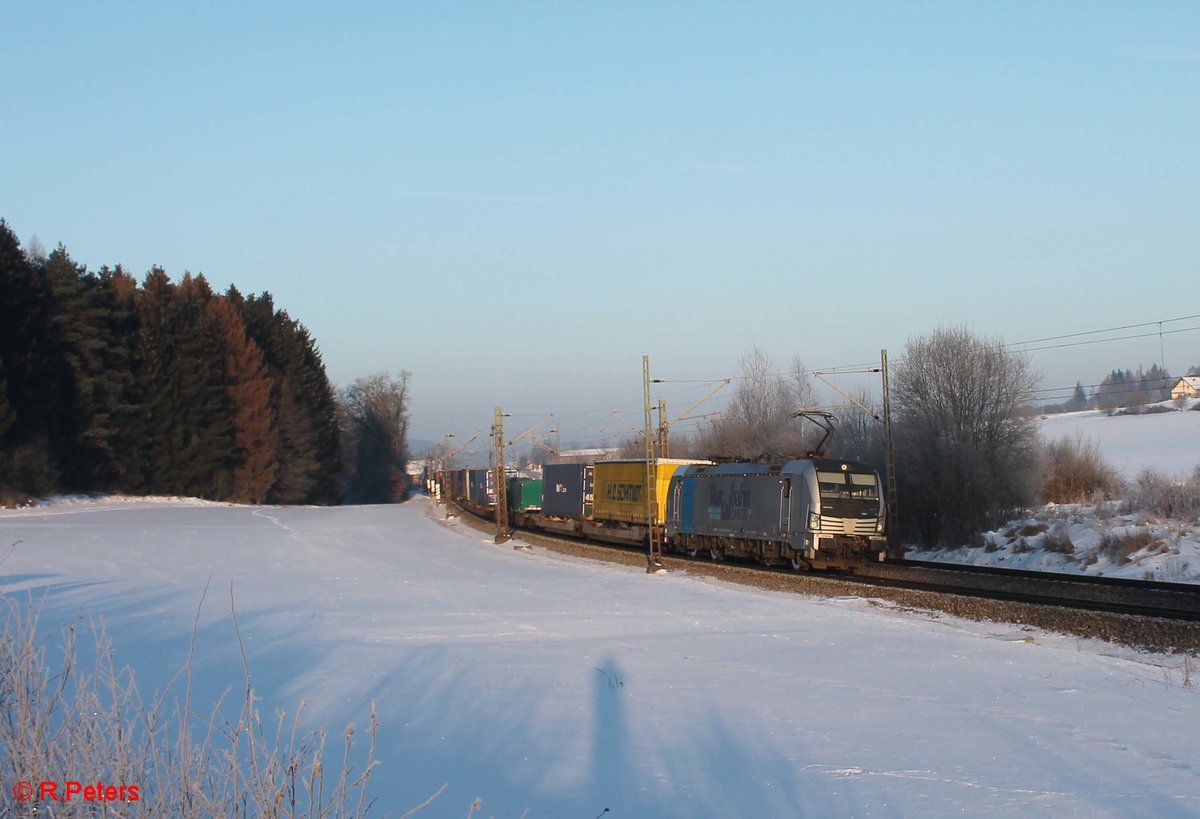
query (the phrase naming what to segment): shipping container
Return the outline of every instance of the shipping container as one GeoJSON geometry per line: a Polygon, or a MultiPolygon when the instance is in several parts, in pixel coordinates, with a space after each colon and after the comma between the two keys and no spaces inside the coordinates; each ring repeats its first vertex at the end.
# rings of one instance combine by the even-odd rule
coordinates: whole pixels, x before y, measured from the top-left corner
{"type": "Polygon", "coordinates": [[[494,507],[496,503],[496,495],[494,470],[490,468],[472,468],[467,470],[467,499],[472,506],[481,508],[494,507]]]}
{"type": "Polygon", "coordinates": [[[543,480],[524,477],[510,477],[507,483],[507,498],[509,512],[521,514],[540,511],[542,507],[543,485],[543,480]]]}
{"type": "Polygon", "coordinates": [[[591,516],[593,503],[593,466],[589,464],[548,464],[543,467],[543,487],[542,510],[544,516],[574,520],[579,520],[591,516]]]}
{"type": "MultiPolygon", "coordinates": [[[[645,460],[597,462],[594,469],[594,498],[593,519],[597,521],[641,525],[647,524],[646,505],[647,466],[645,460]]],[[[687,465],[708,464],[708,460],[658,459],[656,463],[655,487],[656,511],[654,523],[661,526],[664,522],[667,506],[667,496],[671,479],[677,470],[687,465]]]]}
{"type": "Polygon", "coordinates": [[[446,492],[449,500],[458,503],[466,499],[467,493],[467,471],[465,468],[451,469],[447,474],[447,485],[446,492]]]}

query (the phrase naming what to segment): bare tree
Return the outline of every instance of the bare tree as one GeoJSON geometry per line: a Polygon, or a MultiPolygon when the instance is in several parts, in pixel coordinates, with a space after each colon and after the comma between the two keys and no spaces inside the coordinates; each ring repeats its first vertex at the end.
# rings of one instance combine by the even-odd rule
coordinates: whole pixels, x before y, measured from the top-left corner
{"type": "Polygon", "coordinates": [[[881,469],[885,460],[884,445],[884,427],[878,415],[881,409],[873,406],[871,397],[866,390],[861,390],[852,397],[860,406],[873,407],[874,415],[858,406],[838,412],[834,433],[827,448],[830,455],[834,457],[860,461],[881,469]]]}
{"type": "Polygon", "coordinates": [[[353,446],[346,451],[346,457],[353,459],[346,471],[348,476],[347,496],[351,501],[361,503],[382,503],[404,500],[408,488],[407,461],[408,404],[411,374],[403,370],[395,379],[384,372],[359,378],[344,393],[345,410],[344,422],[353,446]]]}
{"type": "Polygon", "coordinates": [[[617,444],[617,458],[634,460],[639,459],[644,459],[646,456],[646,445],[644,432],[635,432],[621,439],[617,444]]]}
{"type": "Polygon", "coordinates": [[[776,460],[799,456],[807,451],[812,434],[793,416],[797,409],[812,405],[814,392],[809,375],[798,358],[793,360],[791,370],[786,373],[776,372],[771,356],[755,346],[740,359],[741,377],[723,417],[697,432],[693,448],[707,454],[751,460],[776,460]]]}
{"type": "Polygon", "coordinates": [[[999,341],[977,337],[964,327],[943,327],[928,336],[910,339],[893,378],[894,430],[902,513],[925,544],[960,544],[997,522],[1001,512],[1029,504],[1034,499],[1037,467],[1035,423],[1022,409],[1038,380],[1025,356],[1005,350],[999,341]]]}

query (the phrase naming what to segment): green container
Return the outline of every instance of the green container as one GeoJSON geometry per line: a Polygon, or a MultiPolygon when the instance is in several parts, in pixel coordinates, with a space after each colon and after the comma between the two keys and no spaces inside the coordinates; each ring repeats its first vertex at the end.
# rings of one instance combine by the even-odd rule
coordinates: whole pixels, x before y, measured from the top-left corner
{"type": "Polygon", "coordinates": [[[508,478],[507,495],[509,511],[513,513],[524,513],[541,510],[542,506],[543,480],[539,479],[534,479],[519,477],[508,478]]]}

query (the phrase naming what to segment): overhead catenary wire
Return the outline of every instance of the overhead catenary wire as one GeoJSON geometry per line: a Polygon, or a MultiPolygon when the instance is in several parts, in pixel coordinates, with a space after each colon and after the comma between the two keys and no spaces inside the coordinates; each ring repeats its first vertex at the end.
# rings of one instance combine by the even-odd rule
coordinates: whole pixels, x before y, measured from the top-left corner
{"type": "MultiPolygon", "coordinates": [[[[1164,326],[1199,319],[1199,313],[1169,318],[1040,337],[996,345],[1022,354],[1157,337],[1200,331],[1200,325],[1180,328],[1168,328],[1164,326]],[[1112,336],[1108,334],[1149,327],[1159,327],[1155,331],[1112,336]]],[[[683,379],[657,378],[651,382],[658,385],[681,385],[681,389],[663,393],[663,397],[674,397],[725,381],[738,384],[755,378],[810,376],[816,373],[835,375],[867,375],[879,372],[877,361],[854,364],[794,369],[718,378],[683,379]]],[[[1031,392],[1044,400],[1070,396],[1078,387],[1093,391],[1103,387],[1106,395],[1116,396],[1142,391],[1144,387],[1140,381],[1123,384],[1106,383],[1037,388],[1031,392]]],[[[588,409],[554,413],[559,420],[569,418],[580,419],[590,416],[611,419],[613,415],[635,412],[640,406],[633,401],[619,405],[616,410],[588,409]]],[[[580,433],[573,438],[580,443],[607,443],[617,430],[609,428],[580,433]]],[[[697,419],[686,424],[690,427],[696,427],[712,419],[697,419]]],[[[903,363],[903,358],[892,358],[892,366],[903,363]]],[[[628,432],[636,432],[632,424],[628,432]]]]}
{"type": "MultiPolygon", "coordinates": [[[[1087,341],[1066,343],[1041,347],[1023,348],[1017,352],[1032,352],[1081,346],[1118,341],[1165,336],[1188,332],[1200,331],[1200,326],[1172,330],[1098,339],[1087,341]]],[[[1008,349],[1017,345],[1002,345],[1008,349]]]]}
{"type": "MultiPolygon", "coordinates": [[[[1014,342],[1001,345],[1007,347],[1018,347],[1027,344],[1035,344],[1069,338],[1073,338],[1110,332],[1115,332],[1142,327],[1146,327],[1196,319],[1200,319],[1200,313],[1171,319],[1163,319],[1096,330],[1084,331],[1041,338],[1020,342],[1014,342]]],[[[1150,333],[1150,337],[1159,333],[1150,333]]]]}

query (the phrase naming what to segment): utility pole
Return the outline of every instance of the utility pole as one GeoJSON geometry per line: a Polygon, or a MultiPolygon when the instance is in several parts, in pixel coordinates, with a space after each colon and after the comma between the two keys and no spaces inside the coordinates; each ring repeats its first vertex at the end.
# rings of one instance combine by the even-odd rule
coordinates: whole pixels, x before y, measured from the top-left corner
{"type": "Polygon", "coordinates": [[[902,557],[898,541],[898,506],[891,417],[887,349],[882,349],[881,354],[881,362],[885,449],[886,475],[888,487],[887,494],[887,540],[889,557],[902,557]]]}
{"type": "Polygon", "coordinates": [[[438,501],[439,505],[444,504],[448,504],[447,494],[448,484],[449,460],[449,442],[453,435],[448,432],[444,434],[444,440],[442,444],[441,470],[441,477],[438,501]]]}
{"type": "Polygon", "coordinates": [[[655,445],[651,422],[651,412],[649,356],[645,355],[643,359],[644,413],[644,430],[646,461],[646,486],[645,509],[648,531],[647,573],[653,573],[663,568],[661,534],[656,526],[657,500],[655,445]]]}
{"type": "Polygon", "coordinates": [[[511,533],[508,523],[507,496],[503,426],[503,414],[501,408],[498,404],[495,408],[495,418],[492,430],[494,440],[495,466],[495,493],[496,501],[495,516],[497,531],[494,542],[498,544],[504,543],[511,539],[511,533]]]}
{"type": "Polygon", "coordinates": [[[658,450],[658,454],[660,458],[669,458],[669,423],[666,408],[666,400],[660,399],[658,403],[658,416],[659,424],[657,432],[658,436],[657,446],[658,450]]]}
{"type": "Polygon", "coordinates": [[[447,432],[444,437],[442,459],[442,477],[440,494],[441,502],[446,507],[445,516],[448,520],[451,516],[451,509],[449,499],[449,481],[450,461],[452,456],[449,450],[450,438],[454,437],[452,434],[447,432]]]}
{"type": "MultiPolygon", "coordinates": [[[[825,378],[825,373],[813,371],[814,376],[850,402],[850,406],[856,406],[884,425],[885,467],[887,486],[887,552],[889,557],[902,557],[898,540],[898,508],[893,440],[892,432],[887,350],[883,349],[881,353],[881,367],[856,372],[881,373],[883,399],[882,418],[872,410],[857,399],[849,395],[825,378]]],[[[806,411],[802,410],[795,415],[805,415],[806,411]]]]}

